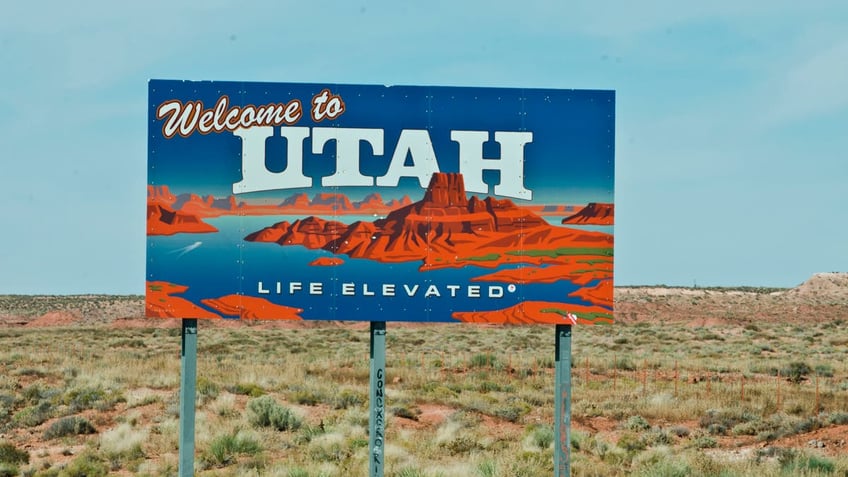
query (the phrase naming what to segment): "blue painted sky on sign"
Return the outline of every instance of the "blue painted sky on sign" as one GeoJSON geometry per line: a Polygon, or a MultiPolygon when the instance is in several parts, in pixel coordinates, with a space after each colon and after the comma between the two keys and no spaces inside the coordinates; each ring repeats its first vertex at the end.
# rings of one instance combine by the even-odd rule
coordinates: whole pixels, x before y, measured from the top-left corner
{"type": "Polygon", "coordinates": [[[848,4],[842,1],[702,2],[647,1],[638,3],[529,1],[500,5],[489,2],[243,2],[215,1],[174,3],[155,0],[132,5],[101,1],[46,6],[24,1],[5,5],[0,20],[0,64],[4,65],[0,100],[0,152],[2,156],[0,224],[0,293],[142,293],[144,280],[147,79],[158,78],[383,84],[420,84],[616,90],[616,280],[618,284],[739,285],[795,286],[817,271],[848,271],[846,203],[848,133],[848,4]]]}
{"type": "MultiPolygon", "coordinates": [[[[490,136],[483,148],[483,158],[498,158],[502,155],[492,131],[530,131],[533,139],[522,148],[525,156],[523,186],[532,191],[535,204],[572,204],[613,201],[613,173],[614,93],[610,91],[495,88],[464,88],[320,84],[297,83],[181,82],[155,80],[151,84],[150,118],[154,118],[151,147],[157,153],[149,159],[156,164],[148,170],[149,184],[168,185],[175,194],[186,192],[223,197],[233,194],[233,184],[241,180],[242,140],[229,132],[204,134],[194,132],[186,137],[165,138],[162,129],[168,118],[155,120],[159,105],[172,100],[201,101],[204,109],[212,109],[221,96],[227,96],[231,104],[254,105],[301,100],[305,112],[295,127],[375,128],[383,131],[382,154],[373,154],[373,145],[362,143],[359,148],[359,171],[365,176],[378,177],[386,174],[402,129],[427,129],[440,171],[459,172],[459,144],[451,139],[451,130],[485,130],[490,136]],[[345,103],[345,112],[333,120],[312,121],[309,112],[311,99],[323,89],[338,94],[345,103]]],[[[306,192],[310,197],[319,192],[329,192],[322,185],[322,177],[331,175],[340,167],[334,157],[336,145],[325,145],[322,153],[313,154],[311,140],[298,141],[303,158],[302,171],[313,183],[313,188],[283,190],[239,196],[237,200],[265,195],[279,199],[295,193],[306,192]]],[[[405,194],[418,201],[429,182],[429,174],[422,184],[414,178],[402,179],[399,188],[368,187],[348,187],[338,190],[356,201],[377,190],[385,199],[401,199],[405,194]]],[[[278,129],[265,147],[270,169],[277,171],[286,170],[285,145],[278,129]]],[[[500,172],[482,174],[492,196],[492,186],[501,182],[500,172]]]]}

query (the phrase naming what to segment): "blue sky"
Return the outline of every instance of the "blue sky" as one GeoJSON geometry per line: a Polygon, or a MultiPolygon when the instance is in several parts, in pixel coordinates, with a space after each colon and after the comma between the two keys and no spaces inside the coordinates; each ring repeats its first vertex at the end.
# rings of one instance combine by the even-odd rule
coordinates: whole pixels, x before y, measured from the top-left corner
{"type": "Polygon", "coordinates": [[[168,2],[155,0],[142,3],[91,1],[80,4],[12,2],[0,18],[0,158],[0,224],[0,293],[144,293],[147,79],[154,78],[303,82],[607,89],[616,90],[616,284],[731,285],[795,286],[817,271],[848,271],[848,232],[846,186],[848,174],[848,5],[843,1],[698,2],[560,2],[527,0],[520,2],[298,2],[168,2]]]}

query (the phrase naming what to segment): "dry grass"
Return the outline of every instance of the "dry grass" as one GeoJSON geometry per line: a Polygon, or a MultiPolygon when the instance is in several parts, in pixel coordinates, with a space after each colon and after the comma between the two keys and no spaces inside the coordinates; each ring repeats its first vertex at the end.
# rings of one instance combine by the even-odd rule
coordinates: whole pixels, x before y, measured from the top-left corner
{"type": "MultiPolygon", "coordinates": [[[[755,326],[698,328],[679,324],[575,328],[573,348],[573,472],[580,475],[843,475],[848,465],[836,434],[848,430],[848,352],[829,343],[848,339],[842,323],[822,322],[805,326],[760,323],[755,326]],[[795,379],[775,374],[786,369],[803,372],[795,379]],[[826,447],[806,447],[814,439],[826,447]]],[[[197,421],[198,475],[363,475],[367,468],[368,330],[333,325],[304,329],[219,329],[201,323],[197,421]],[[254,415],[260,400],[271,415],[296,416],[299,426],[260,424],[254,415]]],[[[172,475],[177,457],[179,341],[178,330],[71,327],[58,329],[0,328],[0,425],[9,443],[30,453],[29,464],[14,464],[26,475],[54,475],[62,468],[106,466],[114,474],[172,475]],[[90,421],[100,434],[64,436],[59,443],[43,439],[44,432],[60,418],[79,414],[90,421]]],[[[553,330],[547,327],[500,328],[461,326],[388,327],[387,476],[550,475],[552,467],[553,375],[553,330]]]]}
{"type": "MultiPolygon", "coordinates": [[[[843,278],[828,276],[793,290],[669,290],[654,288],[618,290],[621,322],[611,326],[574,328],[572,468],[574,476],[823,476],[848,474],[848,329],[848,300],[840,294],[815,294],[843,278]],[[793,307],[816,315],[808,320],[782,320],[793,307]]],[[[176,475],[178,447],[179,329],[151,326],[121,329],[106,325],[117,317],[132,316],[138,297],[84,297],[82,312],[68,297],[46,297],[27,304],[26,297],[0,297],[7,323],[32,320],[57,308],[79,318],[72,327],[0,327],[0,475],[53,476],[60,475],[176,475]],[[89,422],[96,434],[77,432],[78,422],[89,422]]],[[[360,324],[324,323],[289,330],[257,325],[223,329],[201,321],[199,339],[196,469],[199,475],[339,476],[366,475],[368,446],[368,330],[360,324]]],[[[406,326],[389,324],[387,339],[387,398],[386,475],[397,477],[552,475],[554,329],[547,327],[406,326]]]]}

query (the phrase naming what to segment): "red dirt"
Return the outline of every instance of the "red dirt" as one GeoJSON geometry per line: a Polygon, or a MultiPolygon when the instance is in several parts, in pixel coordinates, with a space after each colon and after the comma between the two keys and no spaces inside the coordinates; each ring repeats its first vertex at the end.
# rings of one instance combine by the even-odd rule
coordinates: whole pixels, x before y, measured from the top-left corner
{"type": "Polygon", "coordinates": [[[69,312],[63,311],[57,311],[53,312],[49,312],[25,324],[26,327],[42,327],[65,326],[73,325],[80,321],[78,317],[69,312]]]}

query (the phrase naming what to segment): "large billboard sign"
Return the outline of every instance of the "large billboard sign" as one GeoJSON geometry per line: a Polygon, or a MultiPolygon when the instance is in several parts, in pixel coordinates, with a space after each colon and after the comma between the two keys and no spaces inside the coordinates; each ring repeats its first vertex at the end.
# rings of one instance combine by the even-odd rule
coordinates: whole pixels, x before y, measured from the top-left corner
{"type": "Polygon", "coordinates": [[[184,81],[154,80],[149,82],[148,146],[146,312],[148,317],[567,324],[611,323],[613,319],[613,242],[614,96],[613,91],[184,81]]]}

